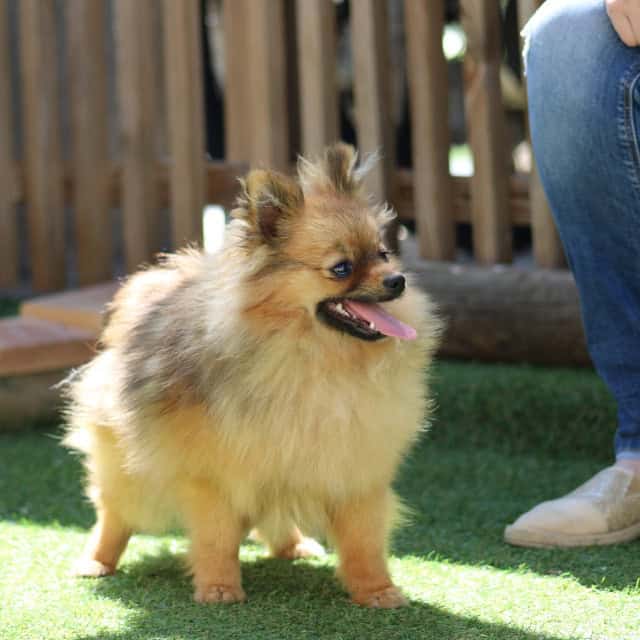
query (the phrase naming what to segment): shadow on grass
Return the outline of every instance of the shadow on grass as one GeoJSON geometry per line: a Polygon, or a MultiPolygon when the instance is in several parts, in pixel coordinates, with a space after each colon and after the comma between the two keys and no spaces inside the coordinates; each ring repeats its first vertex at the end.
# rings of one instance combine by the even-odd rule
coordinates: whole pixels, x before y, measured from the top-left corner
{"type": "MultiPolygon", "coordinates": [[[[536,503],[571,490],[600,468],[601,464],[592,460],[561,462],[535,456],[509,455],[488,449],[453,449],[427,440],[418,447],[402,470],[397,487],[399,493],[413,510],[413,523],[397,532],[393,553],[400,557],[408,555],[474,566],[487,566],[506,571],[526,569],[544,575],[569,575],[586,587],[622,590],[635,587],[640,575],[640,541],[625,545],[566,550],[534,550],[511,547],[502,542],[503,527],[536,503]]],[[[81,461],[60,447],[58,434],[45,434],[41,431],[30,431],[19,434],[0,435],[1,472],[0,477],[0,518],[88,529],[94,522],[93,509],[83,497],[81,461]]]]}
{"type": "Polygon", "coordinates": [[[81,640],[107,640],[181,638],[197,640],[214,636],[218,638],[285,639],[317,638],[343,640],[368,638],[403,639],[431,639],[454,638],[461,640],[488,638],[495,640],[554,640],[554,637],[501,625],[488,624],[473,618],[465,618],[422,602],[411,602],[409,607],[391,611],[364,609],[351,604],[334,577],[332,570],[326,567],[314,567],[302,562],[291,563],[281,560],[265,559],[243,564],[243,583],[249,600],[245,603],[234,605],[198,605],[191,600],[191,586],[177,558],[162,554],[126,566],[121,574],[93,582],[91,587],[99,597],[116,600],[134,611],[128,618],[126,629],[110,633],[101,628],[95,635],[85,635],[81,640]]]}

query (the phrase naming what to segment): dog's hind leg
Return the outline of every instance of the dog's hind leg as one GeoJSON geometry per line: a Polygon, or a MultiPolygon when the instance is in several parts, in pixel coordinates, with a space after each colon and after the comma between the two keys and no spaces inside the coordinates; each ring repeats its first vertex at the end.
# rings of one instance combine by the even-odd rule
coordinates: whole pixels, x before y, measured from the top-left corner
{"type": "Polygon", "coordinates": [[[83,555],[75,565],[72,571],[74,575],[84,577],[99,577],[109,575],[114,573],[119,559],[124,550],[132,532],[124,523],[115,511],[104,506],[97,510],[98,517],[83,555]]]}
{"type": "Polygon", "coordinates": [[[256,538],[268,546],[271,557],[289,559],[324,556],[325,551],[321,544],[312,538],[304,536],[298,527],[292,522],[284,526],[279,526],[274,522],[267,519],[258,525],[256,538]]]}

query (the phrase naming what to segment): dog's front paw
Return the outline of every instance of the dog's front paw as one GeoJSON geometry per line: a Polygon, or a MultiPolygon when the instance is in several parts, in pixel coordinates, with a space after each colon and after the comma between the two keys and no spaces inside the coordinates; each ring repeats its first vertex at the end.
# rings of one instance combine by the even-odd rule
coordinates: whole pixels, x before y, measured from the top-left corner
{"type": "Polygon", "coordinates": [[[246,594],[240,586],[235,586],[219,584],[209,584],[203,586],[197,587],[194,594],[194,601],[201,603],[221,603],[228,604],[246,601],[246,594]]]}
{"type": "Polygon", "coordinates": [[[383,608],[387,609],[403,607],[409,605],[408,601],[399,589],[394,586],[390,586],[376,591],[356,593],[352,594],[352,602],[361,606],[372,608],[383,608]]]}
{"type": "Polygon", "coordinates": [[[304,537],[300,541],[282,549],[275,553],[275,557],[293,560],[295,559],[315,557],[322,557],[326,555],[325,549],[322,545],[312,538],[304,537]]]}
{"type": "Polygon", "coordinates": [[[107,576],[115,573],[115,567],[103,563],[97,560],[86,558],[82,558],[75,563],[71,570],[71,575],[77,577],[90,577],[94,578],[107,576]]]}

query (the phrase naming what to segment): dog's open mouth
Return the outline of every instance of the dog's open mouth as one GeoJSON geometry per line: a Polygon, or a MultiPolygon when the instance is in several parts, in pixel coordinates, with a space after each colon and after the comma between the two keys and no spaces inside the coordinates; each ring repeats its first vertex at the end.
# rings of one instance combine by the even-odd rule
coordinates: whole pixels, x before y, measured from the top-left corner
{"type": "Polygon", "coordinates": [[[417,336],[415,329],[403,323],[383,309],[379,304],[347,299],[322,301],[318,306],[318,316],[327,324],[360,339],[372,341],[378,340],[388,336],[406,340],[413,340],[417,336]]]}

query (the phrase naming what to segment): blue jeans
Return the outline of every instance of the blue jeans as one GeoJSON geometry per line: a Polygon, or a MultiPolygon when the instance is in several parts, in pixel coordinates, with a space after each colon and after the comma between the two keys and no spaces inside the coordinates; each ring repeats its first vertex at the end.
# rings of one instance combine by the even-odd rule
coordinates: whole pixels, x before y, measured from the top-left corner
{"type": "Polygon", "coordinates": [[[529,98],[531,138],[540,174],[580,295],[583,319],[589,350],[596,368],[617,401],[618,423],[615,439],[615,451],[618,458],[640,456],[640,48],[629,48],[620,41],[605,12],[604,0],[547,0],[526,26],[524,52],[529,98]]]}

